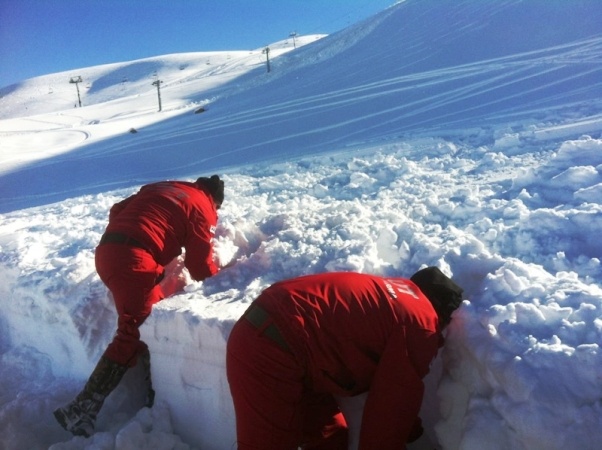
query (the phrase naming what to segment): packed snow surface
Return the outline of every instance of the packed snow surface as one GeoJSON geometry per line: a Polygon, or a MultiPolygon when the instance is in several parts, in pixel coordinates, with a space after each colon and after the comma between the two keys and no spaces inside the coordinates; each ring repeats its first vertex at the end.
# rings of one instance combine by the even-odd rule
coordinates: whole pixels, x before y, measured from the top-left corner
{"type": "MultiPolygon", "coordinates": [[[[426,380],[427,392],[422,411],[427,436],[409,448],[470,449],[595,449],[602,440],[602,91],[602,2],[596,1],[499,0],[495,2],[406,0],[332,36],[299,36],[296,49],[287,40],[271,45],[269,73],[264,50],[179,54],[87,68],[29,79],[0,91],[0,449],[218,449],[235,449],[235,420],[225,372],[225,344],[232,325],[259,293],[276,280],[325,271],[353,271],[391,276],[409,276],[424,265],[437,265],[465,289],[465,299],[446,332],[446,342],[426,380]],[[164,286],[170,297],[157,305],[140,331],[151,349],[156,406],[144,409],[135,367],[106,402],[92,438],[73,437],[57,425],[51,412],[78,393],[114,332],[117,317],[109,294],[95,272],[93,256],[112,204],[137,191],[142,184],[163,179],[191,179],[219,172],[227,184],[215,242],[216,256],[224,270],[204,282],[192,282],[179,259],[170,264],[164,286]],[[80,109],[72,77],[82,76],[80,109]],[[160,81],[162,109],[159,113],[156,81],[160,81]]],[[[356,433],[361,401],[344,405],[356,433]]]]}

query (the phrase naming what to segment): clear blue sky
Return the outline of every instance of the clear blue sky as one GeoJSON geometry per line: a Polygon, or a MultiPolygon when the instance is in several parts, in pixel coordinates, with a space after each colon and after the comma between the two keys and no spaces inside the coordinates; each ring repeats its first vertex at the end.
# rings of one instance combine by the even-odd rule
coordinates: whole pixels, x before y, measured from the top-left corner
{"type": "Polygon", "coordinates": [[[288,37],[293,30],[299,34],[330,34],[370,16],[393,4],[396,0],[0,0],[0,88],[36,76],[84,67],[180,52],[254,49],[288,37]]]}

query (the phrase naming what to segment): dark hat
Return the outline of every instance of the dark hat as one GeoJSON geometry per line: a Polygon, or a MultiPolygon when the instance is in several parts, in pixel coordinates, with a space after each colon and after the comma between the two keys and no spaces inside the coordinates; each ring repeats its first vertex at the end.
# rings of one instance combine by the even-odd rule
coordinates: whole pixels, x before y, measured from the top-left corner
{"type": "Polygon", "coordinates": [[[463,289],[456,284],[436,267],[428,267],[417,272],[409,279],[416,284],[433,305],[443,325],[447,325],[451,320],[451,314],[461,305],[463,289]]]}
{"type": "Polygon", "coordinates": [[[220,179],[218,175],[213,175],[210,177],[200,177],[196,180],[196,184],[204,187],[208,189],[214,200],[217,209],[221,208],[224,198],[224,182],[220,179]]]}

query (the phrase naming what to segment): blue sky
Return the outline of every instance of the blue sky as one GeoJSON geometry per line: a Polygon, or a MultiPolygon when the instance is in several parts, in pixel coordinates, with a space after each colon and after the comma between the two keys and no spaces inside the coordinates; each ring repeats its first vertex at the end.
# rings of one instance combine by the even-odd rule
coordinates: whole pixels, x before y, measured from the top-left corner
{"type": "Polygon", "coordinates": [[[393,4],[396,0],[0,0],[0,88],[36,76],[101,64],[125,61],[164,54],[197,51],[254,49],[285,38],[293,31],[299,34],[330,34],[372,15],[393,4]]]}

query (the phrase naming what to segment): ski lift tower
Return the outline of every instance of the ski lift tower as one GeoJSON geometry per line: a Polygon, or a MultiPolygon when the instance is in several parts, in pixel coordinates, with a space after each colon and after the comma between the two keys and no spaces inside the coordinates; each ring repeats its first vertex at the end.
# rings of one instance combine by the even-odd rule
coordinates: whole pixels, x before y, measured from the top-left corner
{"type": "Polygon", "coordinates": [[[265,54],[266,56],[267,72],[269,73],[271,69],[270,68],[270,64],[269,55],[270,49],[271,48],[267,47],[262,51],[262,54],[265,54]]]}
{"type": "Polygon", "coordinates": [[[297,32],[294,31],[290,33],[289,36],[292,37],[293,41],[294,49],[296,49],[296,41],[295,39],[297,35],[297,32]]]}
{"type": "Polygon", "coordinates": [[[80,108],[82,106],[81,101],[79,89],[78,84],[83,81],[80,75],[76,77],[72,77],[69,82],[76,85],[77,92],[78,96],[78,102],[80,108]]]}
{"type": "Polygon", "coordinates": [[[164,82],[158,79],[151,84],[157,87],[158,99],[159,108],[158,111],[161,112],[162,110],[161,98],[160,89],[160,85],[164,82]]]}

